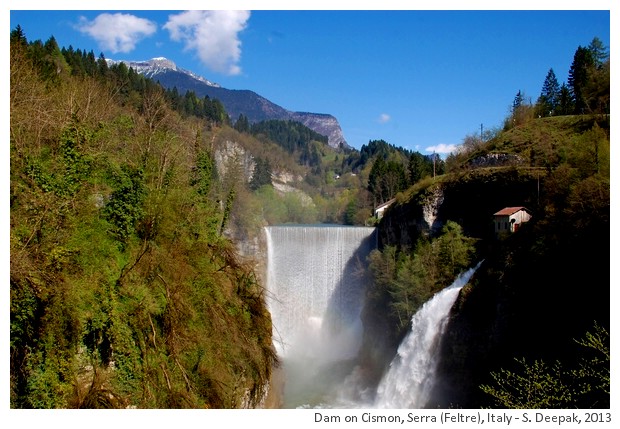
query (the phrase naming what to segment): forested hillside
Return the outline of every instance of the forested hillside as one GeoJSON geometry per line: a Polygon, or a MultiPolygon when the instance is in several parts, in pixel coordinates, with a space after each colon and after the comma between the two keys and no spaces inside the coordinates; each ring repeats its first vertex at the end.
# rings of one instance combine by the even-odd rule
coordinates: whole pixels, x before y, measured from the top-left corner
{"type": "Polygon", "coordinates": [[[503,127],[486,136],[467,136],[460,150],[446,158],[445,174],[420,181],[399,195],[378,226],[382,250],[372,253],[369,265],[375,279],[365,313],[366,341],[364,358],[370,367],[379,362],[379,374],[391,359],[416,310],[437,291],[449,285],[459,271],[484,261],[468,286],[462,290],[443,338],[438,382],[429,406],[474,408],[481,407],[518,408],[604,408],[609,406],[610,240],[610,173],[609,58],[596,38],[588,48],[578,47],[569,75],[569,84],[559,86],[551,69],[536,104],[528,103],[519,91],[503,127]],[[504,207],[527,206],[533,217],[513,234],[496,232],[492,215],[504,207]],[[380,357],[375,351],[385,348],[393,352],[380,357]]]}
{"type": "Polygon", "coordinates": [[[251,407],[261,405],[276,358],[272,349],[270,316],[266,310],[258,263],[252,257],[262,226],[284,223],[337,223],[362,224],[373,221],[371,192],[366,185],[374,159],[381,158],[403,170],[409,161],[402,149],[373,141],[361,151],[333,149],[326,144],[326,138],[293,121],[270,121],[249,126],[241,116],[234,125],[218,100],[166,89],[121,63],[109,66],[104,57],[72,47],[59,47],[54,39],[29,41],[20,26],[11,32],[10,212],[11,244],[10,294],[11,340],[11,407],[251,407]],[[237,251],[249,242],[250,248],[242,258],[237,251]]]}
{"type": "MultiPolygon", "coordinates": [[[[109,66],[104,57],[72,47],[59,47],[52,36],[46,42],[29,40],[18,25],[10,37],[10,399],[12,408],[181,407],[262,407],[276,359],[258,262],[252,258],[263,226],[292,223],[378,224],[381,247],[367,262],[375,281],[364,313],[366,354],[361,358],[378,376],[408,327],[412,313],[465,268],[484,258],[486,262],[469,287],[464,288],[449,328],[442,369],[446,383],[436,402],[443,406],[507,406],[493,384],[495,375],[514,369],[518,358],[554,360],[573,352],[566,365],[579,365],[585,355],[571,340],[594,334],[605,351],[609,321],[610,132],[609,58],[600,41],[577,49],[567,82],[560,85],[550,69],[535,103],[519,90],[504,124],[483,134],[465,136],[460,149],[443,160],[372,139],[359,150],[328,147],[326,138],[295,121],[269,121],[250,124],[246,117],[230,118],[218,100],[164,88],[121,63],[109,66]],[[505,206],[526,205],[533,213],[532,221],[513,236],[495,239],[491,214],[505,206]],[[380,223],[372,210],[388,201],[394,202],[380,223]],[[241,257],[239,247],[250,244],[241,257]],[[489,345],[474,350],[470,344],[489,345]],[[386,349],[384,357],[371,354],[386,349]]],[[[551,406],[596,406],[609,399],[604,386],[591,387],[600,373],[590,373],[570,385],[573,396],[551,406]]],[[[608,357],[595,370],[608,372],[608,357]]]]}
{"type": "Polygon", "coordinates": [[[234,244],[223,236],[236,190],[216,172],[212,149],[221,121],[216,104],[204,99],[197,115],[178,111],[159,86],[121,66],[108,68],[104,60],[74,48],[60,49],[53,40],[28,42],[20,27],[11,32],[10,213],[10,330],[11,408],[181,407],[256,407],[262,403],[276,358],[272,348],[270,316],[264,304],[265,293],[252,266],[242,262],[235,254],[234,244]]]}

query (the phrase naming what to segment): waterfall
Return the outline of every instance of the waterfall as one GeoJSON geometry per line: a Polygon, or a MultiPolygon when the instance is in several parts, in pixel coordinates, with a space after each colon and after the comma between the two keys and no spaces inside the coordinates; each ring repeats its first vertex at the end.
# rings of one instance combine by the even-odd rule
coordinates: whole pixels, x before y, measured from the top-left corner
{"type": "Polygon", "coordinates": [[[431,299],[424,304],[412,318],[411,329],[398,348],[397,355],[392,362],[387,373],[379,384],[374,405],[378,408],[423,408],[426,404],[433,385],[434,377],[437,366],[437,358],[438,346],[446,324],[450,310],[456,299],[460,290],[469,280],[479,265],[463,273],[449,286],[439,292],[431,299]]]}
{"type": "Polygon", "coordinates": [[[297,406],[312,402],[321,402],[325,390],[340,379],[340,373],[347,370],[339,363],[355,358],[362,341],[362,326],[360,318],[366,285],[363,275],[366,258],[372,249],[376,248],[376,235],[372,227],[321,226],[272,226],[265,228],[268,247],[267,304],[272,317],[274,346],[284,363],[286,378],[285,396],[289,397],[289,406],[297,406]],[[291,400],[295,395],[301,398],[291,400]]]}

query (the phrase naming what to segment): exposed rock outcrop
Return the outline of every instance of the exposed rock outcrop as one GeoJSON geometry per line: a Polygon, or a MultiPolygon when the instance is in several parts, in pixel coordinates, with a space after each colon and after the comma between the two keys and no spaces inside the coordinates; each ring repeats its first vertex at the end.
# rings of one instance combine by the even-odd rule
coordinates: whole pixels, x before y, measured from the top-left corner
{"type": "Polygon", "coordinates": [[[524,165],[527,161],[522,157],[516,154],[508,153],[489,153],[482,156],[476,157],[469,161],[468,165],[472,168],[493,167],[509,166],[513,166],[524,165]]]}
{"type": "Polygon", "coordinates": [[[228,140],[214,150],[214,157],[218,173],[220,177],[225,178],[229,175],[235,175],[231,179],[242,180],[247,183],[251,180],[256,164],[251,154],[244,149],[239,143],[228,140]]]}
{"type": "MultiPolygon", "coordinates": [[[[575,368],[584,354],[575,340],[584,337],[595,321],[609,327],[609,223],[605,219],[591,218],[586,211],[578,215],[586,219],[578,229],[568,222],[528,222],[515,234],[502,241],[493,239],[492,215],[497,209],[517,203],[537,210],[539,172],[526,169],[506,168],[491,172],[485,169],[469,171],[436,184],[389,209],[379,224],[380,244],[412,247],[422,234],[431,234],[449,219],[458,222],[469,236],[479,238],[479,250],[484,262],[469,284],[462,289],[452,312],[442,341],[437,383],[428,406],[444,408],[477,408],[494,406],[493,398],[483,392],[479,385],[494,383],[490,373],[502,370],[522,371],[514,359],[526,358],[529,363],[540,358],[550,365],[560,360],[564,368],[575,368]]],[[[373,329],[373,335],[389,336],[389,327],[382,325],[379,314],[387,309],[373,308],[364,311],[365,325],[373,329]]],[[[364,355],[375,368],[381,368],[379,360],[389,357],[389,352],[379,356],[371,350],[364,355]]],[[[596,397],[593,403],[583,402],[586,407],[609,407],[604,398],[596,397]]],[[[484,165],[490,166],[491,156],[484,165]]],[[[394,354],[398,344],[392,344],[394,354]]]]}
{"type": "Polygon", "coordinates": [[[438,219],[439,210],[444,200],[444,193],[441,186],[430,187],[424,203],[422,206],[423,217],[427,225],[427,231],[432,233],[436,232],[441,228],[442,224],[438,219]]]}
{"type": "Polygon", "coordinates": [[[348,148],[349,146],[344,137],[342,130],[338,121],[334,116],[327,114],[322,114],[302,112],[296,112],[292,114],[291,119],[300,122],[307,127],[320,134],[328,137],[328,145],[335,148],[348,148]]]}

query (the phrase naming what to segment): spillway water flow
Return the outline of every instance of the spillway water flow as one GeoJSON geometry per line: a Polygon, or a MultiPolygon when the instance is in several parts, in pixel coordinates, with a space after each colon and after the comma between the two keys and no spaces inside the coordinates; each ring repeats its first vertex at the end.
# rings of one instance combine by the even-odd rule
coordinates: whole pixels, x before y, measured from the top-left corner
{"type": "Polygon", "coordinates": [[[480,264],[460,275],[452,284],[436,294],[420,308],[412,318],[411,330],[403,340],[398,348],[397,355],[392,362],[388,371],[378,386],[374,407],[379,408],[424,408],[427,402],[432,389],[438,362],[438,348],[448,319],[449,313],[462,287],[466,285],[480,264]]]}
{"type": "Polygon", "coordinates": [[[272,316],[274,343],[279,356],[283,359],[286,374],[285,403],[290,407],[323,402],[325,392],[345,377],[349,369],[346,363],[355,358],[361,344],[362,336],[361,312],[366,288],[365,269],[366,257],[376,246],[375,228],[365,227],[323,226],[272,226],[266,228],[268,247],[268,268],[267,277],[268,295],[267,304],[272,316]]]}

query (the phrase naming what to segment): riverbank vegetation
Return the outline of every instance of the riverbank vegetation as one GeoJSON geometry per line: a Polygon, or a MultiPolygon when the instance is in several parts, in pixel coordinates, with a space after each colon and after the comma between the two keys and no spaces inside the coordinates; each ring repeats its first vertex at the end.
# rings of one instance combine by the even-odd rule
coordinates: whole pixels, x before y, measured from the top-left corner
{"type": "Polygon", "coordinates": [[[584,338],[575,341],[584,348],[580,354],[580,359],[574,368],[565,368],[559,360],[550,365],[541,359],[528,362],[523,358],[516,360],[518,367],[514,370],[503,369],[491,373],[493,384],[485,384],[480,386],[483,392],[493,397],[496,408],[517,409],[576,408],[601,408],[609,406],[608,399],[600,400],[609,396],[611,385],[609,332],[595,323],[592,332],[587,332],[584,338]]]}
{"type": "MultiPolygon", "coordinates": [[[[419,308],[435,294],[453,281],[457,276],[475,263],[475,240],[464,235],[462,229],[456,222],[448,221],[436,239],[420,238],[413,249],[402,250],[390,244],[381,250],[374,250],[369,257],[369,267],[373,280],[372,293],[367,297],[368,301],[385,299],[390,310],[387,316],[390,325],[396,327],[395,337],[402,337],[410,325],[411,318],[419,308]]],[[[370,306],[378,305],[370,302],[370,306]]]]}

